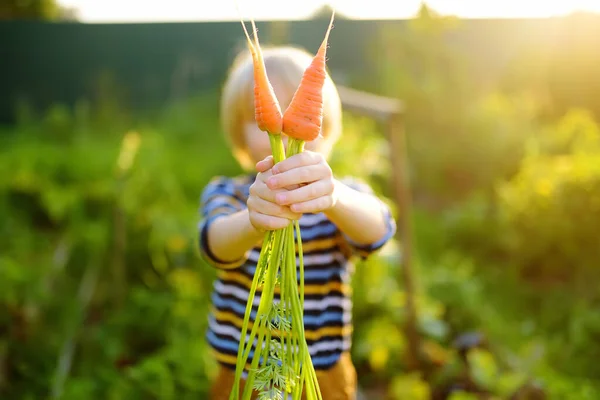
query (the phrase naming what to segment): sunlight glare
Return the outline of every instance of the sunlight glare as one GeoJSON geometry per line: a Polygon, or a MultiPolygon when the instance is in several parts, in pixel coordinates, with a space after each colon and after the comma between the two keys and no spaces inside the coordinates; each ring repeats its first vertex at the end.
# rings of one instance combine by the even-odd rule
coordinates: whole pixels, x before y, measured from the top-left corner
{"type": "Polygon", "coordinates": [[[600,0],[594,0],[545,1],[533,0],[507,0],[501,1],[461,0],[450,1],[446,0],[428,0],[428,4],[442,14],[452,14],[467,18],[493,18],[497,17],[508,18],[542,18],[568,14],[573,12],[582,10],[596,12],[600,12],[600,0]]]}
{"type": "MultiPolygon", "coordinates": [[[[232,21],[238,18],[234,0],[224,0],[213,2],[208,7],[205,0],[173,0],[169,2],[162,0],[59,0],[60,4],[78,9],[81,20],[85,22],[168,22],[201,21],[232,21]]],[[[378,19],[409,18],[415,15],[421,4],[421,0],[406,0],[395,2],[387,0],[309,0],[293,1],[271,0],[238,0],[245,18],[251,16],[257,20],[294,20],[307,18],[319,8],[326,4],[330,4],[342,14],[350,18],[361,19],[378,19]]],[[[495,2],[476,0],[429,0],[425,2],[441,14],[458,16],[465,18],[541,18],[572,13],[579,10],[600,12],[600,0],[543,1],[537,0],[508,0],[495,2]]]]}

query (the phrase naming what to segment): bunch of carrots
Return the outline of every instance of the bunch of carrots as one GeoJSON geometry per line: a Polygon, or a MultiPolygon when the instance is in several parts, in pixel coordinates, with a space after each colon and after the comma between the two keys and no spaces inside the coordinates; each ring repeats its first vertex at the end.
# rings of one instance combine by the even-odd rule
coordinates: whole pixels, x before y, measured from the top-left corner
{"type": "MultiPolygon", "coordinates": [[[[233,388],[229,400],[240,400],[240,381],[256,339],[256,344],[241,400],[250,400],[253,390],[258,392],[260,400],[281,400],[290,396],[294,400],[299,400],[305,387],[307,400],[322,400],[316,373],[309,353],[304,330],[303,316],[304,294],[304,270],[300,229],[298,221],[288,227],[266,232],[248,299],[242,329],[233,388]],[[260,286],[261,290],[260,301],[255,319],[251,324],[250,319],[254,297],[260,286]],[[279,287],[279,302],[274,302],[275,288],[279,287]],[[296,243],[298,254],[299,266],[296,261],[296,243]]],[[[326,77],[326,48],[334,17],[333,13],[331,20],[320,48],[305,72],[288,108],[283,114],[267,74],[254,22],[251,19],[254,40],[253,44],[242,18],[242,24],[252,57],[254,70],[254,87],[255,117],[258,127],[269,135],[274,164],[303,151],[305,142],[314,140],[320,135],[323,110],[323,98],[322,91],[326,77]],[[289,137],[287,149],[283,146],[282,133],[289,137]]]]}

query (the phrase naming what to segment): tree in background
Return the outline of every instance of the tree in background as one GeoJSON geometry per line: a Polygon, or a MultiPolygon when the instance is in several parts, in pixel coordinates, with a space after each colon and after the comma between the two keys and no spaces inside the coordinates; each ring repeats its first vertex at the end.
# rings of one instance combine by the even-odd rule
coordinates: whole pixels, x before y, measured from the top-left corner
{"type": "Polygon", "coordinates": [[[59,19],[64,20],[76,20],[76,11],[72,9],[67,9],[62,7],[54,0],[3,0],[0,4],[0,20],[55,20],[59,19]]]}

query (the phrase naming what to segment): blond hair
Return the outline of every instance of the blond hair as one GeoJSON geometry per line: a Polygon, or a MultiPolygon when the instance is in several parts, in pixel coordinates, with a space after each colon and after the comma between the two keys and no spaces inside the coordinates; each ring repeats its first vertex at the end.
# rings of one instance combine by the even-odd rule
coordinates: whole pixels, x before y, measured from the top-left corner
{"type": "MultiPolygon", "coordinates": [[[[242,51],[235,59],[232,65],[222,91],[220,112],[222,128],[235,157],[243,168],[248,169],[252,168],[256,160],[251,160],[244,137],[244,128],[247,123],[255,121],[254,112],[254,84],[252,59],[248,51],[242,51]]],[[[279,47],[263,47],[263,56],[268,76],[273,85],[277,87],[279,95],[278,100],[283,112],[291,100],[301,80],[303,73],[312,61],[313,56],[302,49],[288,46],[279,47]]],[[[321,135],[323,136],[322,147],[328,152],[341,134],[342,117],[341,102],[336,87],[328,73],[323,90],[323,119],[321,135]]]]}

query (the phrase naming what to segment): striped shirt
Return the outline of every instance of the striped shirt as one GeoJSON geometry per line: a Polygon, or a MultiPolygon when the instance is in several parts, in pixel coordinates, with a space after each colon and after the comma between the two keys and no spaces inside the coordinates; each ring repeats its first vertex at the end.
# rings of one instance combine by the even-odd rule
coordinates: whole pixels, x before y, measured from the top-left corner
{"type": "MultiPolygon", "coordinates": [[[[301,232],[305,273],[305,298],[304,317],[306,338],[315,369],[324,370],[333,366],[344,351],[350,350],[352,329],[352,308],[350,284],[353,266],[350,258],[354,255],[364,258],[384,245],[395,234],[396,226],[388,208],[384,204],[383,208],[387,224],[386,236],[377,242],[367,245],[359,245],[354,243],[321,213],[315,214],[304,214],[299,221],[301,232]]],[[[210,264],[217,268],[218,274],[214,284],[207,336],[208,342],[214,350],[217,361],[225,367],[235,369],[242,324],[252,281],[261,249],[260,242],[242,258],[233,262],[223,262],[211,253],[207,240],[207,231],[210,224],[218,218],[245,209],[250,187],[256,178],[253,174],[235,178],[215,177],[205,188],[201,197],[199,232],[199,243],[202,256],[210,264]]],[[[362,192],[373,193],[370,186],[352,179],[345,179],[344,183],[354,189],[362,192]]],[[[251,321],[255,318],[261,295],[258,291],[254,299],[251,321]]],[[[275,303],[279,300],[278,291],[275,291],[275,303]]],[[[249,364],[253,354],[254,347],[250,353],[249,364]]]]}

